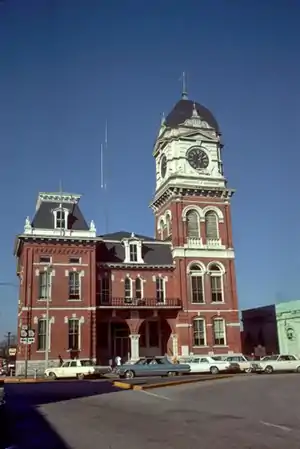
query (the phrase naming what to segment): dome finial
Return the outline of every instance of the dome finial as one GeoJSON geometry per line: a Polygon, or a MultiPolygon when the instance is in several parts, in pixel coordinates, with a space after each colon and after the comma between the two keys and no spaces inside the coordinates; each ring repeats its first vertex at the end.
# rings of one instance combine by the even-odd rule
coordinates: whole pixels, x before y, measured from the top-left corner
{"type": "Polygon", "coordinates": [[[192,118],[193,117],[199,117],[199,115],[196,107],[196,103],[194,101],[193,106],[192,118]]]}
{"type": "Polygon", "coordinates": [[[187,88],[187,81],[186,72],[183,72],[182,75],[182,99],[188,100],[186,99],[188,99],[187,88]]]}

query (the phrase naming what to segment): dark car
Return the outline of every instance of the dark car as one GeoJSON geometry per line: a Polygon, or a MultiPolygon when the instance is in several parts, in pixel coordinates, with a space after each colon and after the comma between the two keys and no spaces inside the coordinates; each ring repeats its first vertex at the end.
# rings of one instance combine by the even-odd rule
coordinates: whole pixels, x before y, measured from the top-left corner
{"type": "Polygon", "coordinates": [[[186,364],[174,364],[169,361],[167,357],[147,357],[139,359],[136,363],[130,364],[125,364],[119,367],[117,371],[120,378],[127,378],[151,376],[174,376],[184,374],[188,374],[190,371],[190,366],[186,364]]]}

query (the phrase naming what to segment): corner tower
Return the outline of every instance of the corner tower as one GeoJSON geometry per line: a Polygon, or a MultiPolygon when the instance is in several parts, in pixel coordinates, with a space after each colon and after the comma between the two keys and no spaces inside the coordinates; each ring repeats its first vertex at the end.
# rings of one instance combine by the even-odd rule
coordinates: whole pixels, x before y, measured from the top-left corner
{"type": "Polygon", "coordinates": [[[182,301],[182,311],[178,317],[179,337],[183,352],[217,352],[240,351],[240,330],[234,261],[235,256],[233,248],[230,203],[234,190],[228,187],[223,171],[221,134],[217,121],[211,112],[199,103],[188,99],[185,93],[166,118],[163,118],[155,144],[153,153],[156,163],[156,186],[155,195],[151,205],[155,215],[155,226],[157,238],[171,241],[173,258],[177,273],[177,289],[182,301]]]}

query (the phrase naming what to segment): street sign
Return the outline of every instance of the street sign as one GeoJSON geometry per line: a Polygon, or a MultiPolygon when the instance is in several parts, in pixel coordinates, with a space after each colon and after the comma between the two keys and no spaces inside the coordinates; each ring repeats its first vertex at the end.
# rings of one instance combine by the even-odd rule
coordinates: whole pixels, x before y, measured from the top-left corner
{"type": "Polygon", "coordinates": [[[13,356],[12,357],[16,355],[17,349],[18,348],[9,348],[8,352],[9,356],[13,356]]]}
{"type": "Polygon", "coordinates": [[[35,331],[36,330],[27,328],[28,329],[22,329],[20,333],[20,343],[27,345],[33,344],[35,341],[35,331]]]}

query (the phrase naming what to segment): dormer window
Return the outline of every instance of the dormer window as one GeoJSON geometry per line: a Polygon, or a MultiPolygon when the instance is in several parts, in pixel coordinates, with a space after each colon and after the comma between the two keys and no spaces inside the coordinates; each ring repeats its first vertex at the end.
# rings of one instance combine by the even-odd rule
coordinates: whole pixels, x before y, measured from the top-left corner
{"type": "Polygon", "coordinates": [[[130,254],[130,262],[137,262],[138,260],[138,248],[136,243],[131,243],[129,244],[130,254]]]}
{"type": "Polygon", "coordinates": [[[132,233],[130,238],[124,238],[122,242],[124,246],[125,254],[125,256],[124,263],[143,264],[144,262],[142,256],[142,241],[138,238],[132,233]]]}
{"type": "Polygon", "coordinates": [[[64,209],[60,207],[61,208],[56,209],[53,211],[54,217],[54,228],[57,229],[67,229],[68,214],[69,214],[68,210],[64,209]]]}

